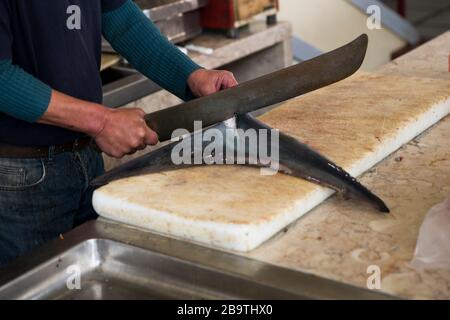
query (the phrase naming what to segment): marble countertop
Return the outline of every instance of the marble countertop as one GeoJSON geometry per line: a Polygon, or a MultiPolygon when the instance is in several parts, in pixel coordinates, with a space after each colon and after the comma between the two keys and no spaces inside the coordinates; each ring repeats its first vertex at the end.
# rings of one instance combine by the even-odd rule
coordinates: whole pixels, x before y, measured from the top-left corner
{"type": "MultiPolygon", "coordinates": [[[[404,298],[421,299],[450,299],[450,270],[438,270],[418,271],[409,266],[413,255],[420,227],[429,209],[447,198],[450,194],[450,115],[396,152],[364,175],[360,179],[369,189],[384,190],[383,198],[389,203],[393,213],[382,217],[376,213],[371,214],[350,202],[336,196],[329,199],[257,249],[244,255],[249,257],[292,269],[304,271],[361,287],[366,287],[369,276],[368,267],[373,266],[379,267],[381,279],[381,290],[404,298]]],[[[448,68],[450,48],[450,31],[443,35],[380,69],[380,73],[396,75],[446,79],[450,80],[450,74],[448,68]]]]}
{"type": "Polygon", "coordinates": [[[446,299],[450,298],[450,269],[418,272],[410,267],[409,263],[413,256],[419,229],[426,214],[431,207],[443,201],[450,193],[450,116],[399,150],[359,179],[371,189],[385,190],[382,195],[393,211],[390,215],[382,216],[375,212],[371,213],[352,202],[336,197],[331,198],[304,216],[282,233],[246,255],[259,260],[293,269],[309,272],[317,275],[355,285],[365,287],[368,277],[367,268],[372,265],[379,266],[381,273],[381,290],[405,298],[413,298],[446,299]]]}

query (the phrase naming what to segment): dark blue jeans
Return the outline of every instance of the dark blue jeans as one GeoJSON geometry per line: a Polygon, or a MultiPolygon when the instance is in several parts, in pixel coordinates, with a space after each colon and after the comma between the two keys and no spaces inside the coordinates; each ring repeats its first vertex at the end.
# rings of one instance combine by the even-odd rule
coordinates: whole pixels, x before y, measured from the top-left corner
{"type": "Polygon", "coordinates": [[[74,152],[68,152],[56,155],[50,154],[48,158],[23,159],[0,158],[0,266],[7,264],[17,257],[55,238],[80,224],[97,217],[91,202],[93,190],[89,186],[89,182],[94,178],[104,172],[103,160],[101,154],[88,147],[80,151],[74,152]]]}

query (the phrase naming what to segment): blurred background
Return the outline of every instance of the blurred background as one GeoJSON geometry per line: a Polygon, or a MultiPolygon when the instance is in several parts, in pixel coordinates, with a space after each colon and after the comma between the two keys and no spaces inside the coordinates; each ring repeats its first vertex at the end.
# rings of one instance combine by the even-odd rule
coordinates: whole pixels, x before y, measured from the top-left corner
{"type": "Polygon", "coordinates": [[[396,10],[412,24],[423,38],[425,40],[433,38],[449,29],[450,23],[450,1],[446,0],[434,0],[430,1],[416,0],[383,0],[382,2],[392,9],[396,10]]]}
{"type": "MultiPolygon", "coordinates": [[[[302,60],[311,57],[306,53],[308,45],[322,52],[330,50],[342,43],[363,32],[368,33],[370,38],[369,52],[363,68],[368,71],[373,70],[426,41],[438,36],[450,28],[450,0],[440,0],[427,1],[419,0],[390,0],[378,1],[356,0],[280,0],[280,8],[279,19],[288,21],[293,24],[294,38],[294,55],[297,60],[302,60]],[[368,16],[367,9],[371,6],[377,6],[380,10],[381,23],[382,29],[368,30],[366,23],[368,16]]],[[[314,55],[314,50],[310,50],[311,54],[314,55]]]]}

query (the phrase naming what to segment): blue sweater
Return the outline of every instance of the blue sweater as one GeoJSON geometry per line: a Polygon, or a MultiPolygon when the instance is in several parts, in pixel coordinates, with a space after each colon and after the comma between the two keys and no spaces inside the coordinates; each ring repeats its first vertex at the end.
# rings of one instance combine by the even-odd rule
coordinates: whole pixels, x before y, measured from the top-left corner
{"type": "MultiPolygon", "coordinates": [[[[111,44],[113,48],[131,63],[140,72],[161,86],[182,99],[187,99],[191,96],[187,84],[187,79],[189,75],[200,67],[166,39],[153,24],[132,1],[128,0],[118,8],[103,13],[101,24],[103,35],[111,44]]],[[[51,88],[45,83],[12,63],[12,59],[2,59],[0,63],[0,112],[15,118],[32,123],[37,121],[47,110],[51,95],[51,88]]]]}

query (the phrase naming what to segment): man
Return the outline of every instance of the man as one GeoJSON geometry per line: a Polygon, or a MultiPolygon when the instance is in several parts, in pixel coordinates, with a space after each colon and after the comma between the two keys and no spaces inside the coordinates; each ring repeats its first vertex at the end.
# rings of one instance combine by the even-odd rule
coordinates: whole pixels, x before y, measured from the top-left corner
{"type": "Polygon", "coordinates": [[[0,0],[0,266],[8,263],[16,257],[50,240],[95,216],[91,204],[92,191],[88,187],[91,180],[103,172],[102,156],[89,146],[92,139],[108,155],[119,157],[158,143],[157,134],[145,126],[143,111],[139,109],[111,110],[102,105],[102,88],[99,70],[101,51],[101,35],[138,70],[166,89],[184,100],[210,94],[237,84],[232,74],[226,71],[211,71],[202,69],[170,43],[131,0],[0,0]]]}

